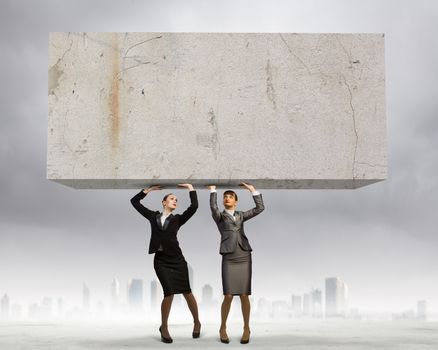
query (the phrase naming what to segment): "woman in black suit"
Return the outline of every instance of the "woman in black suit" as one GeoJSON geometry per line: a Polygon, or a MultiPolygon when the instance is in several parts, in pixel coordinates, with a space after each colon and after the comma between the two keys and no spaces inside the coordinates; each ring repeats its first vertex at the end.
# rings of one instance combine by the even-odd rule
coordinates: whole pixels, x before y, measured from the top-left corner
{"type": "Polygon", "coordinates": [[[160,186],[152,186],[141,191],[131,199],[131,203],[139,213],[149,220],[151,227],[151,236],[149,248],[149,254],[155,253],[154,260],[154,268],[163,289],[164,297],[161,306],[161,312],[162,322],[159,329],[162,341],[168,343],[173,341],[169,334],[168,327],[168,319],[173,299],[173,295],[182,293],[192,314],[194,322],[194,326],[192,334],[192,338],[199,338],[201,325],[198,318],[198,310],[196,300],[191,291],[187,266],[187,263],[181,251],[177,237],[177,233],[180,227],[191,218],[198,208],[198,204],[196,192],[191,184],[186,183],[177,185],[189,189],[191,204],[182,214],[172,214],[177,205],[177,197],[171,193],[167,194],[162,200],[163,212],[156,211],[152,211],[142,205],[140,202],[149,192],[156,190],[161,190],[160,186]]]}

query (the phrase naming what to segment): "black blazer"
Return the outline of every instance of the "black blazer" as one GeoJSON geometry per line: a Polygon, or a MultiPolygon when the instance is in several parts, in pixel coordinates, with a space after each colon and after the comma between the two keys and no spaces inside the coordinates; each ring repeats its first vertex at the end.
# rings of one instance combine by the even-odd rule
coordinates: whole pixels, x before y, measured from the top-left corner
{"type": "Polygon", "coordinates": [[[137,211],[150,221],[151,229],[151,237],[149,247],[149,254],[156,253],[161,243],[165,254],[174,256],[182,254],[177,237],[177,233],[180,227],[190,219],[196,211],[198,207],[197,195],[195,190],[189,192],[190,196],[191,204],[182,214],[175,214],[177,215],[170,214],[166,219],[163,226],[161,224],[161,212],[157,211],[152,211],[142,205],[140,202],[146,195],[142,190],[131,199],[131,203],[137,211]]]}
{"type": "Polygon", "coordinates": [[[220,212],[217,206],[217,192],[211,192],[210,197],[210,205],[212,216],[217,225],[218,228],[221,235],[220,254],[233,253],[239,243],[243,250],[252,251],[252,248],[244,231],[244,222],[261,213],[264,209],[264,205],[261,193],[252,197],[255,203],[255,207],[245,211],[239,211],[235,210],[234,214],[236,219],[234,220],[231,215],[224,210],[220,212]]]}

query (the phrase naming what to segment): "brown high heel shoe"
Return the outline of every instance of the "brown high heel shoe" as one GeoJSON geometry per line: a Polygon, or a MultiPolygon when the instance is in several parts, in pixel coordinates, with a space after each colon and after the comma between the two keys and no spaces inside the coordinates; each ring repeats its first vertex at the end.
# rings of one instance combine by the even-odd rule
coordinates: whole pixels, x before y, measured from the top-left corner
{"type": "Polygon", "coordinates": [[[221,328],[219,331],[219,337],[221,342],[227,344],[230,342],[228,337],[224,338],[221,337],[221,328]]]}
{"type": "Polygon", "coordinates": [[[249,330],[248,338],[246,339],[243,338],[243,335],[240,341],[241,344],[248,344],[250,339],[250,335],[251,331],[249,330]]]}

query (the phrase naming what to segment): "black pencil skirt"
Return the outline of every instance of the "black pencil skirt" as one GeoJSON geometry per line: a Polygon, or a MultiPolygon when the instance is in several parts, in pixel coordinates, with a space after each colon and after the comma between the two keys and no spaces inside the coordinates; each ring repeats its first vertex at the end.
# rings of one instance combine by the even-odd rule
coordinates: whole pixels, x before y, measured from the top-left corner
{"type": "Polygon", "coordinates": [[[174,294],[189,293],[191,292],[187,263],[183,255],[174,256],[170,256],[161,251],[155,252],[154,261],[154,268],[163,290],[164,296],[169,296],[174,294]]]}

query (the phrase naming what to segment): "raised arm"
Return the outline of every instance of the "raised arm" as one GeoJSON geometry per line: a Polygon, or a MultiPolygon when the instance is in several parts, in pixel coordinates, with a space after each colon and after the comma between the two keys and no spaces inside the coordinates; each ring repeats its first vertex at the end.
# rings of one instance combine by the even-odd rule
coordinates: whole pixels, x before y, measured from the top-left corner
{"type": "Polygon", "coordinates": [[[255,207],[248,210],[242,213],[243,215],[243,221],[249,220],[250,219],[259,214],[264,210],[264,206],[262,196],[255,188],[254,186],[244,183],[241,184],[246,188],[252,193],[254,202],[255,202],[255,207]]]}
{"type": "Polygon", "coordinates": [[[189,189],[189,193],[191,202],[190,206],[180,215],[180,226],[184,225],[194,214],[197,211],[198,205],[197,195],[196,192],[191,184],[178,184],[178,186],[184,187],[189,189]]]}
{"type": "Polygon", "coordinates": [[[156,212],[152,211],[141,204],[140,201],[145,198],[146,194],[153,190],[159,189],[159,186],[153,186],[146,190],[144,189],[142,190],[131,199],[131,203],[137,211],[149,220],[153,219],[155,216],[156,212]]]}
{"type": "Polygon", "coordinates": [[[220,220],[221,216],[220,212],[217,206],[217,197],[216,186],[211,185],[207,187],[210,189],[210,207],[213,219],[217,222],[220,220]]]}

